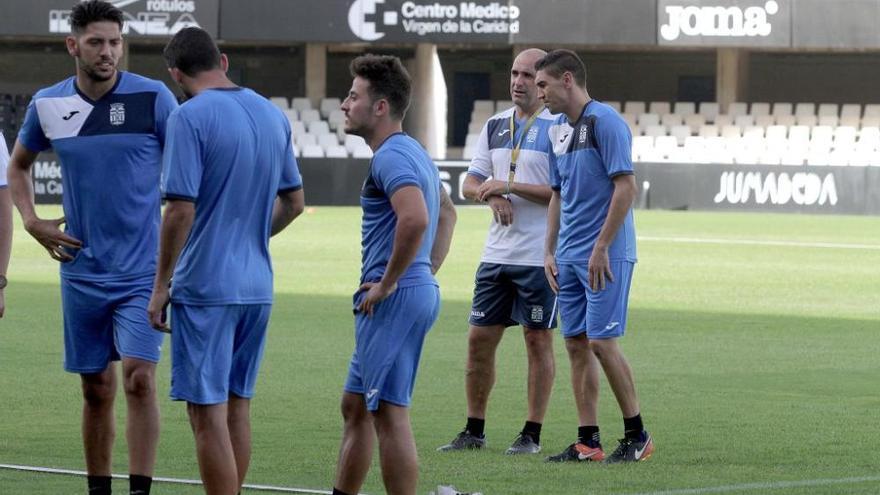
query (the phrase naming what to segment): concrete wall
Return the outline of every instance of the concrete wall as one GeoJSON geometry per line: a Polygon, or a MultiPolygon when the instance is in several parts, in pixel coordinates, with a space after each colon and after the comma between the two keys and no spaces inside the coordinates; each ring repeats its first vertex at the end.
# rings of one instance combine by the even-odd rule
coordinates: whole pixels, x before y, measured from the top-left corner
{"type": "Polygon", "coordinates": [[[877,88],[880,80],[880,53],[873,52],[859,53],[807,53],[752,52],[750,59],[750,68],[751,76],[748,80],[748,92],[750,101],[785,102],[875,103],[880,103],[880,92],[877,88]]]}

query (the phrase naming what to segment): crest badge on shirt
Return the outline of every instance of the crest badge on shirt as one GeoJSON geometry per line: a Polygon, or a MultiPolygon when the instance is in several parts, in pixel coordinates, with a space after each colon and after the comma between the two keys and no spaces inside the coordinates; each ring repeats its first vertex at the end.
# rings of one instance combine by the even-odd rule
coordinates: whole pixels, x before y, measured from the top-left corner
{"type": "Polygon", "coordinates": [[[125,121],[125,108],[124,103],[112,103],[110,106],[109,117],[111,125],[118,126],[123,125],[125,121]]]}
{"type": "Polygon", "coordinates": [[[586,143],[588,130],[588,125],[584,124],[580,126],[579,134],[579,138],[578,140],[579,144],[583,144],[586,143]]]}
{"type": "Polygon", "coordinates": [[[538,135],[538,128],[534,127],[533,127],[531,128],[530,128],[526,138],[526,142],[529,143],[535,143],[538,135]]]}

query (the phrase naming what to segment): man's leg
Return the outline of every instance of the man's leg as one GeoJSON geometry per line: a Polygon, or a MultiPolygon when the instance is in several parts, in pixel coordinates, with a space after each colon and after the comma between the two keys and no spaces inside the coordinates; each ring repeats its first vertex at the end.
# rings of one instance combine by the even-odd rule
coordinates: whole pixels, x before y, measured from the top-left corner
{"type": "Polygon", "coordinates": [[[599,367],[597,359],[590,350],[590,342],[584,333],[576,336],[566,338],[566,345],[571,365],[571,379],[578,415],[579,422],[581,426],[598,424],[597,412],[598,408],[599,383],[598,374],[599,367]]]}
{"type": "Polygon", "coordinates": [[[365,479],[371,463],[375,436],[372,416],[367,410],[363,395],[344,391],[341,402],[341,410],[344,422],[343,433],[339,454],[335,484],[335,488],[349,494],[357,494],[365,479]]]}
{"type": "Polygon", "coordinates": [[[542,423],[550,400],[555,374],[555,361],[553,352],[552,329],[530,329],[524,326],[524,335],[528,360],[528,422],[542,423]]]}
{"type": "Polygon", "coordinates": [[[207,405],[201,405],[188,402],[187,409],[196,444],[197,457],[201,476],[207,495],[236,495],[239,490],[239,479],[229,430],[227,425],[228,417],[228,407],[226,403],[207,405]]]}
{"type": "Polygon", "coordinates": [[[602,367],[622,412],[624,417],[628,418],[639,414],[639,404],[634,384],[631,368],[621,349],[616,338],[609,339],[594,339],[590,341],[590,346],[602,367]]]}
{"type": "MultiPolygon", "coordinates": [[[[485,419],[488,399],[495,382],[495,356],[497,348],[503,336],[504,330],[504,325],[486,326],[479,326],[471,325],[469,329],[468,352],[466,368],[466,382],[467,414],[469,418],[485,419]]],[[[483,433],[479,432],[478,437],[483,433]]]]}
{"type": "Polygon", "coordinates": [[[382,402],[378,410],[373,413],[373,419],[379,442],[380,461],[386,493],[390,495],[415,495],[418,479],[418,463],[416,447],[411,428],[408,408],[382,402]]]}
{"type": "Polygon", "coordinates": [[[250,400],[230,393],[228,405],[228,415],[227,422],[238,475],[238,481],[239,489],[244,482],[249,466],[251,454],[251,429],[249,413],[250,400]]]}
{"type": "Polygon", "coordinates": [[[126,435],[129,455],[129,474],[152,477],[156,458],[156,453],[159,437],[159,411],[156,388],[155,375],[156,365],[151,362],[135,358],[123,358],[122,363],[125,393],[127,402],[126,435]]]}
{"type": "Polygon", "coordinates": [[[82,415],[82,432],[87,472],[89,476],[109,477],[111,473],[111,459],[113,443],[115,438],[114,402],[116,390],[116,384],[115,365],[111,362],[104,371],[98,373],[80,374],[84,401],[82,415]]]}

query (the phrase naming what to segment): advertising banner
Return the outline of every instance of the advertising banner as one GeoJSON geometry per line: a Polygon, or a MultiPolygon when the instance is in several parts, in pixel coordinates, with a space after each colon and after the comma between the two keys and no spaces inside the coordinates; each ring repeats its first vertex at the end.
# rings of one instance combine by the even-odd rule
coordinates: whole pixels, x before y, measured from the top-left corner
{"type": "Polygon", "coordinates": [[[657,0],[657,44],[662,45],[696,46],[785,47],[791,46],[791,21],[792,13],[791,0],[657,0]]]}
{"type": "MultiPolygon", "coordinates": [[[[722,210],[844,214],[880,214],[880,189],[873,185],[880,184],[880,167],[870,167],[709,165],[665,163],[636,163],[635,168],[640,194],[637,206],[643,208],[685,210],[722,210]]],[[[304,180],[308,205],[330,206],[359,205],[359,193],[369,167],[369,160],[299,159],[298,164],[304,180]]],[[[40,204],[60,204],[62,191],[62,167],[53,153],[42,153],[34,164],[33,173],[36,201],[40,204]]],[[[469,162],[463,161],[437,161],[441,182],[455,204],[471,204],[461,193],[469,162]]]]}
{"type": "Polygon", "coordinates": [[[797,7],[793,13],[793,46],[799,48],[880,48],[880,29],[877,28],[880,23],[880,0],[835,0],[831,9],[828,0],[797,0],[797,7]]]}
{"type": "MultiPolygon", "coordinates": [[[[185,27],[196,26],[203,28],[214,36],[218,36],[219,14],[219,0],[108,0],[123,11],[125,18],[123,34],[130,37],[170,37],[185,27]]],[[[30,0],[26,1],[3,1],[2,5],[4,22],[0,22],[0,35],[25,35],[32,36],[65,35],[70,33],[70,12],[75,0],[30,0]]]]}

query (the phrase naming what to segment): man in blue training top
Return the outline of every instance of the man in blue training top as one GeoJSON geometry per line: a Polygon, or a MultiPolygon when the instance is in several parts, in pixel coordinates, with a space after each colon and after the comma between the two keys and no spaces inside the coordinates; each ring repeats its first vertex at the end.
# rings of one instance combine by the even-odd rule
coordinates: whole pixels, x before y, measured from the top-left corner
{"type": "Polygon", "coordinates": [[[68,51],[76,61],[76,75],[38,92],[31,100],[10,161],[8,185],[27,231],[61,264],[61,289],[64,324],[64,369],[81,375],[83,396],[82,431],[90,495],[110,494],[111,456],[115,433],[113,408],[117,377],[113,361],[122,360],[123,383],[128,407],[126,434],[128,444],[131,493],[149,494],[159,434],[159,413],[154,379],[163,338],[150,328],[146,310],[155,269],[160,213],[159,179],[167,116],[178,106],[175,98],[163,83],[116,69],[123,52],[123,13],[109,2],[94,0],[76,4],[70,16],[72,34],[65,39],[68,51]],[[39,152],[51,148],[58,154],[63,172],[63,218],[45,221],[35,214],[30,170],[39,152]]]}
{"type": "Polygon", "coordinates": [[[190,99],[170,116],[162,177],[162,192],[167,201],[161,231],[159,259],[149,309],[150,320],[155,328],[167,329],[162,313],[169,300],[169,287],[173,270],[174,285],[170,295],[172,326],[172,399],[186,401],[197,450],[197,457],[206,494],[233,495],[240,491],[250,460],[250,427],[249,408],[262,356],[273,296],[273,274],[268,245],[269,237],[282,231],[304,208],[302,185],[291,142],[291,129],[285,116],[264,97],[232,83],[226,76],[228,61],[207,32],[193,26],[177,33],[163,51],[172,78],[190,99]]]}
{"type": "Polygon", "coordinates": [[[447,254],[456,217],[451,201],[441,184],[436,166],[419,143],[402,132],[402,121],[410,102],[411,79],[398,58],[389,56],[364,55],[351,62],[352,87],[341,107],[346,116],[345,132],[363,137],[375,154],[361,192],[362,220],[362,263],[361,286],[354,296],[355,326],[355,345],[341,403],[344,427],[333,494],[358,494],[371,462],[374,438],[378,437],[381,464],[386,491],[390,495],[415,495],[418,475],[417,456],[408,411],[424,338],[438,316],[440,302],[438,287],[434,276],[447,254]]]}
{"type": "Polygon", "coordinates": [[[539,96],[551,112],[561,114],[549,132],[554,149],[551,155],[551,186],[554,190],[549,207],[545,257],[545,269],[548,280],[557,293],[564,335],[572,369],[572,384],[579,417],[578,441],[547,461],[604,461],[611,463],[647,460],[654,450],[652,437],[644,429],[631,369],[618,344],[625,331],[628,298],[636,251],[632,206],[637,190],[631,159],[631,134],[623,119],[609,106],[590,98],[586,86],[586,68],[576,54],[568,50],[554,50],[536,63],[539,96]],[[606,458],[600,442],[597,414],[599,385],[598,370],[601,365],[623,413],[625,435],[614,452],[606,458]]]}

